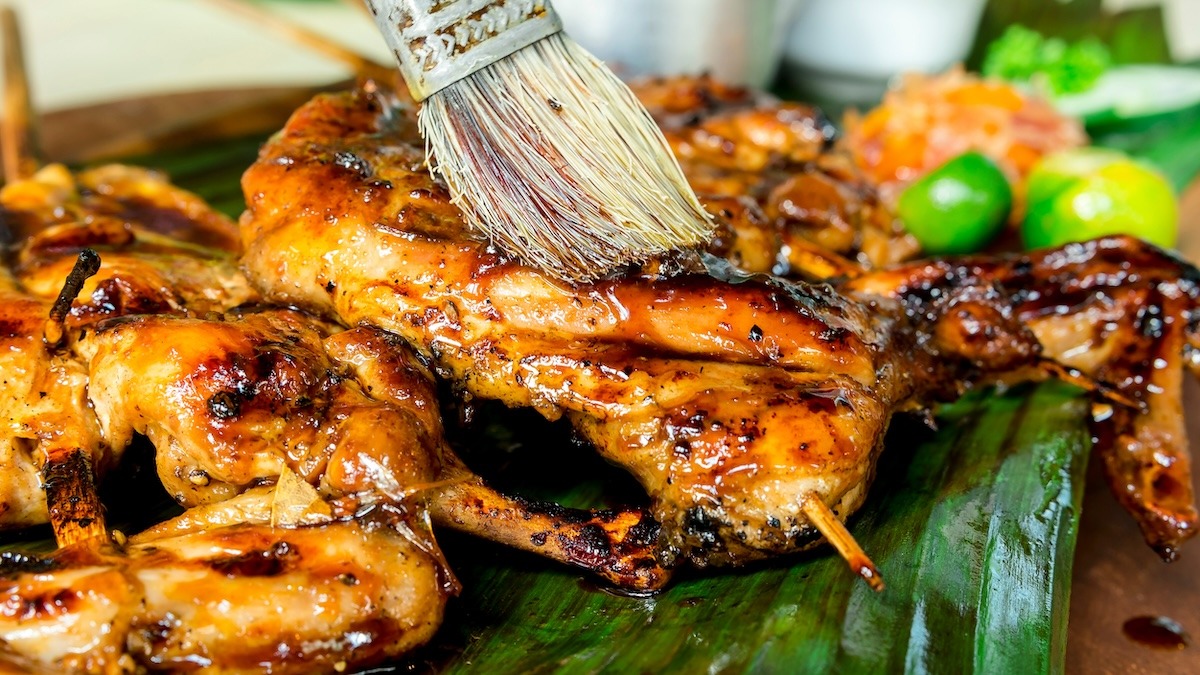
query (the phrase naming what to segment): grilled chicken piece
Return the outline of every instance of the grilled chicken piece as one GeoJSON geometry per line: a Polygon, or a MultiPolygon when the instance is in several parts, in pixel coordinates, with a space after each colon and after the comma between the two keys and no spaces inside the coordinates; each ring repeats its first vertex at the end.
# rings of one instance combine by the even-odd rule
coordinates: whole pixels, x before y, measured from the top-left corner
{"type": "Polygon", "coordinates": [[[564,415],[611,460],[630,469],[647,488],[661,523],[661,559],[669,565],[682,556],[698,564],[739,562],[805,547],[819,538],[802,513],[802,499],[814,493],[844,518],[861,504],[890,413],[913,396],[920,373],[938,367],[905,342],[912,333],[895,327],[904,313],[873,312],[822,287],[684,274],[668,278],[629,278],[570,289],[508,262],[465,231],[443,188],[427,175],[410,112],[380,92],[360,91],[353,94],[320,97],[298,111],[243,179],[250,209],[244,218],[245,266],[271,299],[339,317],[345,324],[372,323],[404,337],[432,358],[438,370],[472,395],[535,408],[550,419],[564,415]]]}
{"type": "Polygon", "coordinates": [[[19,280],[3,269],[11,375],[3,402],[12,419],[4,495],[19,517],[7,522],[17,527],[45,521],[47,507],[39,485],[51,464],[30,454],[43,437],[63,444],[77,426],[91,435],[68,446],[92,448],[95,465],[106,468],[137,432],[154,442],[159,477],[186,513],[141,533],[127,551],[111,550],[91,483],[92,532],[59,540],[63,548],[47,560],[12,558],[1,572],[15,603],[0,621],[0,662],[32,669],[109,671],[133,668],[272,669],[297,672],[369,665],[417,645],[432,635],[454,582],[429,530],[429,500],[439,521],[591,570],[623,586],[652,586],[666,579],[652,553],[657,524],[641,511],[585,512],[542,506],[498,495],[454,458],[444,441],[432,375],[397,338],[370,327],[347,330],[293,310],[264,308],[233,262],[232,224],[153,173],[129,167],[107,167],[75,177],[56,165],[1,192],[19,280]],[[42,337],[53,293],[82,247],[99,250],[104,263],[59,323],[62,338],[47,346],[42,337]],[[305,611],[280,624],[275,607],[304,605],[305,611]],[[335,545],[353,561],[331,567],[335,545]]]}
{"type": "MultiPolygon", "coordinates": [[[[21,527],[52,520],[60,544],[104,535],[102,512],[90,485],[92,472],[102,473],[117,463],[121,450],[103,437],[86,395],[86,368],[60,339],[66,328],[75,333],[103,317],[144,311],[176,312],[221,310],[257,297],[236,268],[230,251],[236,244],[234,224],[156,174],[128,167],[103,167],[74,176],[60,165],[48,166],[29,179],[15,181],[0,191],[0,229],[6,241],[19,245],[10,262],[17,277],[5,271],[0,291],[4,295],[5,359],[0,405],[7,421],[0,443],[0,455],[10,469],[0,477],[0,499],[5,505],[0,527],[21,527]],[[64,321],[48,323],[53,305],[84,246],[101,251],[107,262],[101,274],[84,284],[85,301],[74,304],[64,321]],[[225,251],[205,249],[209,244],[224,247],[225,251]],[[41,496],[43,483],[49,500],[41,496]]],[[[79,290],[72,286],[67,301],[79,290]]]]}
{"type": "MultiPolygon", "coordinates": [[[[856,296],[885,297],[902,302],[910,314],[948,314],[961,320],[937,329],[943,341],[952,342],[994,371],[1004,369],[1003,360],[1012,358],[1014,340],[1035,346],[1043,357],[1070,369],[1061,375],[1082,374],[1118,393],[1127,405],[1105,405],[1091,424],[1114,496],[1136,519],[1148,544],[1169,561],[1178,555],[1178,546],[1195,534],[1200,523],[1195,505],[1181,399],[1184,367],[1200,378],[1200,273],[1193,266],[1135,238],[1111,237],[1011,258],[972,257],[915,263],[864,276],[847,284],[843,290],[856,296]]],[[[1099,398],[1113,397],[1098,390],[1099,398]]]]}
{"type": "Polygon", "coordinates": [[[690,183],[710,212],[717,216],[721,227],[709,250],[730,259],[746,271],[779,274],[811,271],[810,256],[828,257],[830,252],[868,266],[878,266],[913,258],[920,248],[857,170],[849,157],[830,148],[836,130],[818,110],[803,104],[778,101],[749,89],[727,86],[706,76],[651,79],[632,84],[634,90],[662,128],[690,183]]]}
{"type": "Polygon", "coordinates": [[[0,618],[0,635],[16,658],[50,668],[107,670],[134,663],[146,668],[193,668],[221,672],[269,668],[289,673],[363,667],[424,642],[435,630],[453,582],[430,531],[425,498],[439,469],[440,427],[430,374],[402,349],[387,349],[389,371],[375,376],[395,388],[394,403],[371,399],[354,375],[363,351],[397,346],[371,327],[343,331],[289,309],[268,309],[203,319],[166,315],[130,315],[93,323],[74,346],[88,369],[88,395],[105,438],[114,447],[124,447],[134,432],[144,433],[156,446],[159,477],[178,502],[194,508],[139,535],[123,554],[108,550],[101,538],[63,548],[48,561],[55,575],[10,573],[11,596],[36,609],[39,597],[81,597],[80,601],[55,600],[46,612],[15,610],[8,625],[0,618]],[[55,635],[64,631],[76,633],[66,652],[55,635]]]}
{"type": "Polygon", "coordinates": [[[411,486],[433,481],[436,458],[430,455],[426,426],[414,422],[408,410],[379,404],[366,395],[327,354],[322,341],[333,330],[295,311],[269,310],[228,317],[223,321],[148,315],[99,324],[80,342],[79,348],[89,364],[89,394],[106,437],[116,446],[127,446],[134,432],[145,434],[156,447],[159,478],[180,505],[192,506],[227,500],[264,479],[279,477],[285,467],[319,488],[329,499],[350,498],[349,512],[384,497],[401,503],[411,486]]]}
{"type": "MultiPolygon", "coordinates": [[[[1135,274],[1116,275],[1072,247],[1036,258],[991,261],[996,288],[988,275],[952,275],[944,280],[952,300],[914,312],[921,291],[901,272],[862,276],[841,288],[745,276],[715,261],[675,260],[663,267],[673,274],[638,274],[570,288],[511,262],[466,231],[444,189],[427,175],[410,105],[379,89],[318,97],[297,111],[242,179],[249,209],[243,217],[244,266],[268,298],[358,324],[375,324],[408,340],[466,394],[536,409],[551,420],[564,415],[606,458],[628,469],[647,488],[660,523],[660,560],[669,566],[684,558],[698,565],[737,563],[804,548],[819,540],[804,505],[819,499],[843,520],[863,502],[889,419],[895,411],[917,410],[960,393],[967,386],[1000,378],[1072,374],[1048,356],[1074,363],[1079,353],[1042,344],[1044,325],[1021,308],[1046,293],[1050,314],[1066,315],[1089,304],[1101,306],[1115,291],[1139,292],[1135,274]],[[999,283],[1024,274],[1037,284],[1024,289],[999,283]],[[1083,280],[1076,292],[1055,290],[1069,279],[1083,280]]],[[[1189,327],[1196,300],[1188,269],[1153,248],[1112,242],[1093,246],[1127,249],[1179,299],[1160,307],[1189,327]]],[[[1117,370],[1116,354],[1100,351],[1090,372],[1102,378],[1117,370]]],[[[1180,353],[1178,340],[1148,336],[1157,353],[1180,353]]],[[[1178,522],[1177,541],[1195,530],[1185,513],[1178,522]]],[[[1139,424],[1158,430],[1159,417],[1133,412],[1139,424]]],[[[1106,388],[1079,373],[1073,377],[1105,394],[1106,388]]],[[[1098,315],[1085,311],[1077,321],[1093,322],[1098,315]]]]}
{"type": "Polygon", "coordinates": [[[138,540],[120,554],[98,550],[87,542],[58,550],[49,556],[0,559],[0,590],[7,600],[0,608],[0,633],[4,640],[0,663],[34,672],[83,672],[108,673],[162,670],[208,673],[254,672],[293,673],[330,672],[370,666],[426,642],[440,624],[445,597],[441,589],[441,564],[419,541],[404,537],[391,527],[366,520],[287,528],[247,524],[211,524],[205,531],[138,540]]]}
{"type": "MultiPolygon", "coordinates": [[[[141,312],[217,312],[257,298],[234,263],[236,229],[230,220],[212,211],[196,197],[170,185],[159,174],[124,166],[101,167],[75,176],[60,165],[50,165],[28,179],[9,183],[0,192],[0,239],[18,245],[9,261],[16,276],[5,270],[0,285],[0,318],[5,329],[0,408],[6,422],[0,437],[0,527],[22,527],[52,520],[59,543],[65,544],[104,534],[102,513],[89,485],[92,472],[103,473],[115,464],[124,445],[115,446],[103,437],[86,395],[86,368],[61,339],[64,330],[74,336],[104,317],[141,312]],[[78,253],[88,247],[100,251],[106,261],[101,273],[83,285],[84,301],[74,303],[63,321],[48,324],[53,304],[71,273],[78,253]],[[49,500],[41,496],[44,483],[49,500]]],[[[72,287],[66,301],[80,289],[72,287]]]]}
{"type": "MultiPolygon", "coordinates": [[[[0,268],[0,424],[0,528],[18,528],[48,522],[50,518],[44,493],[42,471],[53,457],[55,465],[79,449],[87,452],[94,466],[102,471],[112,465],[115,458],[110,446],[103,441],[98,424],[88,405],[86,395],[86,369],[70,356],[48,347],[43,339],[43,330],[49,317],[51,304],[31,297],[20,289],[7,270],[0,268]]],[[[65,539],[75,538],[71,526],[64,524],[60,529],[65,539]]]]}
{"type": "Polygon", "coordinates": [[[107,165],[73,175],[62,165],[49,165],[30,179],[8,184],[0,193],[3,221],[9,240],[18,246],[10,264],[25,292],[51,302],[58,294],[78,252],[86,247],[97,251],[104,262],[99,273],[84,285],[80,300],[74,304],[66,325],[77,328],[106,317],[134,314],[163,313],[202,315],[257,301],[257,296],[237,267],[237,229],[229,219],[211,209],[196,196],[170,184],[163,175],[146,169],[121,165],[107,165]]]}
{"type": "Polygon", "coordinates": [[[4,498],[28,515],[5,524],[26,525],[54,518],[54,487],[59,477],[78,488],[63,504],[89,503],[91,529],[75,536],[54,522],[61,549],[48,560],[10,558],[3,574],[11,602],[0,613],[0,659],[17,668],[103,672],[147,668],[197,668],[224,672],[268,668],[296,673],[368,665],[422,643],[436,630],[451,582],[428,528],[428,516],[418,495],[439,465],[429,449],[442,441],[425,439],[413,413],[437,420],[427,373],[421,377],[422,404],[404,409],[371,399],[325,351],[326,343],[345,345],[360,331],[347,332],[289,310],[238,312],[233,308],[258,298],[234,263],[234,224],[151,172],[114,165],[75,176],[54,165],[0,192],[19,277],[3,272],[8,341],[4,409],[11,412],[13,444],[4,498]],[[137,430],[156,443],[159,476],[181,505],[206,504],[139,537],[138,544],[120,553],[110,547],[93,483],[71,479],[108,466],[137,430]],[[81,247],[99,249],[105,264],[56,326],[61,337],[43,341],[52,295],[81,247]],[[87,449],[89,462],[69,466],[55,460],[55,448],[87,449]],[[276,608],[291,605],[306,610],[281,616],[276,608]],[[51,445],[41,459],[34,443],[51,445]]]}

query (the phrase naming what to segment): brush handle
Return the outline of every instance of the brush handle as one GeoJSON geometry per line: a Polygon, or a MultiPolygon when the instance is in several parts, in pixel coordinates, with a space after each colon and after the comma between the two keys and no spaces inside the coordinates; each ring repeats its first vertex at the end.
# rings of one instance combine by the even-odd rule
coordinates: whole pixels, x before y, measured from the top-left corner
{"type": "Polygon", "coordinates": [[[380,30],[392,51],[414,97],[419,101],[539,40],[561,31],[561,21],[547,0],[366,0],[380,30]]]}

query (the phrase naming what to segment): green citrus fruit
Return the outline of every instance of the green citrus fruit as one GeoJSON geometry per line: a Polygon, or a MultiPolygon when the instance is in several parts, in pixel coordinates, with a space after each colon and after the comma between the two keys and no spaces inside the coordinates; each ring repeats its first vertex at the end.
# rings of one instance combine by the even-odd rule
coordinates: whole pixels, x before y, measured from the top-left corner
{"type": "Polygon", "coordinates": [[[1157,171],[1116,151],[1086,148],[1066,151],[1047,157],[1034,168],[1028,180],[1028,207],[1022,226],[1022,236],[1027,247],[1040,248],[1116,234],[1134,235],[1162,247],[1173,247],[1177,241],[1179,216],[1177,201],[1170,185],[1157,171]]]}
{"type": "Polygon", "coordinates": [[[919,242],[928,254],[970,253],[979,250],[993,238],[1006,221],[1012,205],[1012,190],[1003,172],[988,158],[978,152],[968,152],[949,161],[906,188],[898,200],[898,213],[906,228],[919,242]]]}

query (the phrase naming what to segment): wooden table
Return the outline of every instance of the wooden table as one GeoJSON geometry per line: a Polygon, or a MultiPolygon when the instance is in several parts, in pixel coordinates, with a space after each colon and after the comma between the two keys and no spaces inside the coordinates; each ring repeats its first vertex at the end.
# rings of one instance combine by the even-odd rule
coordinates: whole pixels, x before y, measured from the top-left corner
{"type": "MultiPolygon", "coordinates": [[[[1185,546],[1181,561],[1165,565],[1142,541],[1136,526],[1111,495],[1095,463],[1089,477],[1074,568],[1066,667],[1072,673],[1200,674],[1200,540],[1185,546]],[[1145,615],[1169,617],[1181,623],[1192,636],[1192,647],[1177,652],[1146,648],[1125,637],[1121,628],[1127,619],[1145,615]]],[[[146,137],[173,139],[178,142],[201,138],[201,133],[226,133],[252,128],[277,129],[290,111],[313,93],[300,88],[250,92],[243,90],[172,95],[122,102],[49,115],[43,120],[44,142],[49,158],[76,161],[114,152],[144,151],[146,137]],[[220,121],[217,126],[200,124],[215,117],[220,121]]],[[[1182,250],[1192,261],[1200,261],[1200,181],[1184,196],[1182,250]]],[[[1200,386],[1189,379],[1185,400],[1193,455],[1200,459],[1200,386]]]]}
{"type": "MultiPolygon", "coordinates": [[[[1069,673],[1157,674],[1162,675],[1200,673],[1200,546],[1195,540],[1183,547],[1181,560],[1166,565],[1147,547],[1140,545],[1140,534],[1132,519],[1115,503],[1096,463],[1091,464],[1074,564],[1067,664],[1069,673]],[[1166,616],[1182,624],[1192,637],[1191,647],[1178,651],[1166,651],[1138,645],[1123,634],[1122,625],[1129,619],[1141,616],[1166,616]]],[[[1200,181],[1196,181],[1183,199],[1181,250],[1191,260],[1200,262],[1200,181]]],[[[1188,377],[1185,393],[1185,408],[1193,457],[1200,458],[1200,385],[1188,377]]]]}

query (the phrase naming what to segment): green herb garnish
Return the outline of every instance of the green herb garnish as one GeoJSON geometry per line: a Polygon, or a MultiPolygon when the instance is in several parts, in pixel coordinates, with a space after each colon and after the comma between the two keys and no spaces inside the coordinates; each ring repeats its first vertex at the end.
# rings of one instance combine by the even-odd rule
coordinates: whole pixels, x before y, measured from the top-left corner
{"type": "Polygon", "coordinates": [[[1104,44],[1092,37],[1069,43],[1059,38],[1047,38],[1035,31],[1020,25],[1013,25],[988,46],[981,72],[986,76],[999,78],[1014,82],[1027,82],[1054,95],[1080,93],[1091,88],[1112,63],[1111,54],[1104,44]]]}

